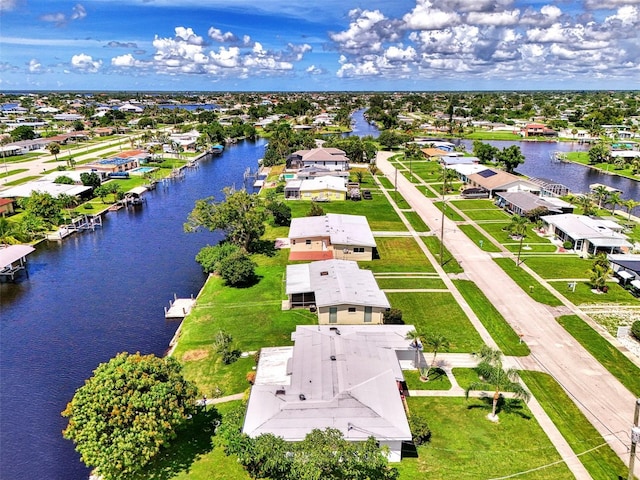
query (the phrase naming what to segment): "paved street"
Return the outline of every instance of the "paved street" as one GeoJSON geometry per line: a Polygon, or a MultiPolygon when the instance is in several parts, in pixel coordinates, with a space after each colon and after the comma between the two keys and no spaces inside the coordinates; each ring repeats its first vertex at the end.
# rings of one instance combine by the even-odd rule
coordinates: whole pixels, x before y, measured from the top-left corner
{"type": "MultiPolygon", "coordinates": [[[[552,375],[565,390],[584,414],[626,464],[629,460],[630,432],[636,398],[557,323],[549,308],[532,300],[492,259],[491,255],[483,251],[456,227],[455,223],[445,217],[444,224],[444,243],[453,256],[460,262],[468,278],[476,283],[492,303],[517,332],[523,335],[532,352],[529,357],[516,359],[519,368],[543,371],[552,375]]],[[[399,192],[432,230],[440,232],[442,219],[440,211],[412,184],[403,175],[397,175],[399,192]]],[[[390,179],[395,179],[395,169],[387,160],[392,154],[380,151],[377,160],[377,167],[390,179]]],[[[636,461],[635,475],[640,476],[640,462],[636,461]]]]}

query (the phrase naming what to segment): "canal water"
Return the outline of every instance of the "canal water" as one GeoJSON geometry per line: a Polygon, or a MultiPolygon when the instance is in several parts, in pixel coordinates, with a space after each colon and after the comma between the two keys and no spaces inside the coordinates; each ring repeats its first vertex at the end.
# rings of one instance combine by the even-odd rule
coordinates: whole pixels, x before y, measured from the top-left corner
{"type": "MultiPolygon", "coordinates": [[[[515,170],[520,173],[532,177],[547,179],[567,186],[572,193],[586,193],[590,191],[589,184],[600,183],[613,187],[622,191],[621,198],[626,199],[640,200],[640,182],[614,175],[608,175],[586,166],[568,162],[560,162],[552,160],[552,153],[557,152],[587,151],[589,147],[578,143],[566,142],[545,142],[483,141],[500,149],[513,145],[518,145],[526,161],[515,170]]],[[[473,152],[473,141],[467,140],[462,140],[458,142],[464,145],[468,152],[473,152]]],[[[640,207],[636,207],[632,212],[640,216],[640,207]]]]}
{"type": "Polygon", "coordinates": [[[183,224],[197,199],[212,196],[222,198],[221,188],[231,185],[242,188],[245,168],[257,168],[257,161],[264,153],[264,140],[243,143],[228,147],[222,155],[203,160],[197,169],[187,170],[184,179],[173,181],[146,194],[147,202],[141,207],[106,214],[103,228],[70,237],[61,243],[42,243],[29,258],[29,278],[22,278],[16,283],[0,283],[0,479],[15,480],[86,480],[88,474],[71,442],[63,439],[61,433],[67,421],[59,415],[76,390],[100,363],[107,361],[121,351],[164,354],[178,325],[177,321],[165,321],[163,308],[175,293],[179,296],[197,295],[206,278],[194,258],[201,246],[218,243],[222,235],[208,231],[192,234],[183,233],[183,224]]]}

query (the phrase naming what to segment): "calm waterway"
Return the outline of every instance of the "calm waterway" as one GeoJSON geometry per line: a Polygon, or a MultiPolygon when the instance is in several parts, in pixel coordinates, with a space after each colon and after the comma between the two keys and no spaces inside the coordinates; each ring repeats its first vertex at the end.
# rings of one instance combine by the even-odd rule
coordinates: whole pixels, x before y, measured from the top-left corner
{"type": "Polygon", "coordinates": [[[67,421],[59,415],[76,390],[98,365],[122,351],[163,354],[177,327],[178,322],[165,320],[163,309],[175,292],[178,296],[196,295],[206,280],[194,257],[203,245],[216,243],[222,236],[209,232],[185,234],[182,225],[197,199],[209,196],[222,197],[221,188],[232,184],[241,189],[245,167],[257,168],[257,159],[263,156],[265,141],[256,142],[244,142],[228,147],[221,156],[201,161],[198,169],[186,170],[186,177],[147,193],[147,203],[140,208],[107,213],[102,229],[73,236],[61,243],[42,243],[29,258],[29,279],[22,277],[18,283],[0,283],[0,479],[15,480],[45,478],[51,480],[86,480],[88,474],[71,442],[63,439],[61,433],[67,421]]]}
{"type": "MultiPolygon", "coordinates": [[[[228,147],[222,156],[202,161],[198,169],[186,172],[186,177],[147,194],[148,201],[142,208],[108,213],[102,229],[72,237],[61,243],[42,243],[30,257],[29,276],[16,283],[0,283],[0,479],[15,480],[86,480],[88,472],[70,442],[63,439],[61,433],[67,422],[59,415],[78,388],[99,363],[107,361],[120,351],[163,354],[179,323],[164,320],[163,307],[175,292],[179,296],[196,295],[206,279],[193,258],[203,245],[216,243],[221,237],[209,232],[184,234],[182,225],[197,199],[209,196],[222,197],[221,188],[229,185],[242,186],[243,173],[247,167],[255,168],[264,151],[263,140],[228,147]]],[[[604,183],[621,189],[625,198],[640,198],[638,182],[600,174],[579,165],[550,162],[549,153],[554,150],[571,151],[572,144],[518,142],[527,159],[519,170],[525,174],[552,179],[565,184],[575,191],[586,191],[590,183],[604,183]]],[[[364,119],[362,109],[354,114],[354,134],[378,136],[378,130],[364,119]]],[[[511,142],[490,142],[501,148],[511,142]]]]}

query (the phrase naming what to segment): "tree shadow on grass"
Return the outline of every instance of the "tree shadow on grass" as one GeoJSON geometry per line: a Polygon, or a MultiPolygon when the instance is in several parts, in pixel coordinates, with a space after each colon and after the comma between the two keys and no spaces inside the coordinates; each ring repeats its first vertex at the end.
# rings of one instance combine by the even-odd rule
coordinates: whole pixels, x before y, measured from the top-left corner
{"type": "Polygon", "coordinates": [[[276,255],[277,251],[275,247],[275,243],[273,240],[263,239],[259,239],[261,240],[256,240],[251,243],[251,247],[250,249],[252,253],[260,254],[264,255],[268,257],[272,257],[276,255]]]}
{"type": "Polygon", "coordinates": [[[178,432],[178,437],[172,441],[170,446],[159,453],[157,458],[153,460],[141,471],[135,475],[127,478],[129,480],[169,480],[181,472],[188,472],[192,464],[205,454],[209,452],[214,448],[213,439],[216,427],[220,422],[221,417],[217,410],[210,406],[205,410],[201,410],[188,421],[185,428],[178,432]]]}
{"type": "MultiPolygon", "coordinates": [[[[506,398],[501,395],[497,403],[496,414],[504,413],[517,415],[526,420],[530,420],[532,417],[523,411],[524,407],[522,400],[516,399],[506,398]]],[[[480,409],[485,409],[491,412],[493,403],[493,396],[485,396],[475,399],[482,402],[482,405],[471,405],[467,406],[467,410],[480,409]]]]}

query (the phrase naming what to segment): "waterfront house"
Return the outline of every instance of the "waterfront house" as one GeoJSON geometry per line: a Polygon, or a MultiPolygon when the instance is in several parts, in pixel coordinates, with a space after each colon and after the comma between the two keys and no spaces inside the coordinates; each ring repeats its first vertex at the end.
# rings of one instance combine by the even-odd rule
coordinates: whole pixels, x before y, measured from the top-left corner
{"type": "Polygon", "coordinates": [[[503,192],[526,191],[534,193],[540,193],[541,187],[523,178],[504,171],[491,168],[486,168],[483,170],[466,176],[468,184],[473,187],[480,187],[486,189],[492,198],[496,193],[503,192]]]}
{"type": "Polygon", "coordinates": [[[424,157],[429,160],[439,160],[443,157],[450,156],[451,152],[439,148],[429,147],[427,148],[422,148],[421,151],[424,157]]]}
{"type": "Polygon", "coordinates": [[[294,152],[287,157],[286,164],[286,169],[300,169],[312,167],[319,167],[334,171],[346,171],[350,169],[349,160],[346,156],[345,152],[336,148],[325,148],[321,147],[308,150],[301,150],[294,152]]]}
{"type": "Polygon", "coordinates": [[[336,201],[345,200],[347,191],[344,178],[332,176],[322,176],[305,179],[298,178],[287,181],[284,191],[285,199],[297,199],[319,201],[336,201]]]}
{"type": "Polygon", "coordinates": [[[558,133],[553,129],[549,128],[545,125],[537,123],[531,123],[524,126],[522,130],[523,136],[526,137],[540,136],[549,137],[557,137],[558,133]]]}
{"type": "Polygon", "coordinates": [[[382,324],[384,312],[391,307],[385,294],[378,286],[371,270],[361,270],[355,261],[331,259],[304,264],[288,265],[286,271],[286,292],[290,307],[311,307],[316,309],[319,324],[382,324]]]}
{"type": "Polygon", "coordinates": [[[634,282],[640,283],[640,254],[610,254],[606,256],[610,263],[615,276],[619,279],[621,284],[625,285],[634,282]]]}
{"type": "Polygon", "coordinates": [[[552,236],[561,242],[570,242],[573,250],[583,256],[605,253],[609,254],[626,253],[633,247],[626,236],[621,233],[623,227],[613,221],[573,214],[562,214],[541,217],[547,235],[552,236]]]}
{"type": "Polygon", "coordinates": [[[558,198],[552,197],[541,197],[526,191],[521,192],[501,192],[496,194],[496,205],[504,209],[509,213],[525,216],[536,209],[542,209],[547,215],[569,213],[573,213],[574,207],[573,205],[558,198]]]}
{"type": "Polygon", "coordinates": [[[376,243],[365,216],[340,214],[327,214],[323,216],[292,218],[289,232],[290,254],[289,260],[323,260],[332,258],[359,261],[368,261],[372,260],[376,243]]]}
{"type": "Polygon", "coordinates": [[[261,348],[255,382],[251,389],[242,431],[251,437],[269,433],[291,442],[301,441],[314,429],[333,428],[339,430],[347,441],[364,441],[373,436],[381,445],[389,448],[388,461],[399,462],[402,456],[402,443],[411,441],[412,437],[403,404],[402,390],[404,382],[401,361],[410,361],[414,353],[405,335],[415,328],[411,325],[380,325],[360,326],[298,325],[292,336],[294,343],[292,347],[261,348]]]}

